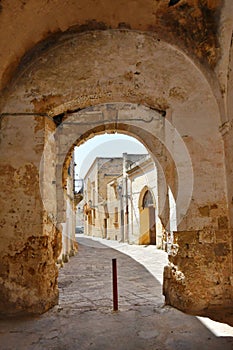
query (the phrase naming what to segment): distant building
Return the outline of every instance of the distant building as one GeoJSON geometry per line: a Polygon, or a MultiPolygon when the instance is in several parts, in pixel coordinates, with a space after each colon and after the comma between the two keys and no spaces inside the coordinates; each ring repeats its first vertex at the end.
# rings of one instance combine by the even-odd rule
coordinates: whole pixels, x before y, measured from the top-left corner
{"type": "Polygon", "coordinates": [[[123,163],[123,158],[103,158],[97,157],[94,161],[88,171],[84,179],[84,197],[85,205],[84,203],[85,225],[85,234],[88,235],[105,238],[107,237],[107,231],[109,215],[107,201],[107,186],[108,182],[113,180],[116,177],[121,175],[123,163]]]}
{"type": "Polygon", "coordinates": [[[121,158],[96,158],[85,177],[84,181],[85,187],[84,196],[85,234],[104,238],[137,244],[153,244],[163,248],[163,238],[164,230],[158,215],[158,189],[157,170],[155,165],[151,158],[148,154],[130,154],[124,153],[121,158]]]}
{"type": "Polygon", "coordinates": [[[77,202],[76,211],[76,233],[84,233],[84,210],[83,212],[85,202],[83,201],[85,200],[81,200],[78,204],[77,202]]]}

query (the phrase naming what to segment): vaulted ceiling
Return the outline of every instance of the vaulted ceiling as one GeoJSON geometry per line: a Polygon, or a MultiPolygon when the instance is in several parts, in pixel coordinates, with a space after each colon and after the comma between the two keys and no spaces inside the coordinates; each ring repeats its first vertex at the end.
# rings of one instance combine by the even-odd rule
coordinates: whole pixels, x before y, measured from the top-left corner
{"type": "Polygon", "coordinates": [[[32,49],[39,43],[46,40],[44,46],[49,47],[64,31],[87,31],[97,29],[103,30],[108,29],[129,29],[156,33],[156,37],[180,48],[193,60],[200,64],[202,68],[216,73],[223,91],[226,87],[226,81],[229,59],[229,52],[231,43],[233,16],[233,0],[121,0],[117,1],[107,0],[0,0],[0,88],[5,87],[14,74],[15,70],[26,53],[32,49]]]}

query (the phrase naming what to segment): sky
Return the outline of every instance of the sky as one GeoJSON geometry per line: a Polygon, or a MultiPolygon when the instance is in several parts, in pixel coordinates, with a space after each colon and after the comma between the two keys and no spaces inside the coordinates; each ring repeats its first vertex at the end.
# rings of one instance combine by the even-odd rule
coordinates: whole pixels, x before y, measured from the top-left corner
{"type": "Polygon", "coordinates": [[[77,164],[75,170],[76,177],[83,178],[96,157],[117,157],[122,156],[122,153],[140,154],[140,153],[144,154],[148,153],[147,149],[138,141],[134,138],[123,134],[119,134],[109,134],[99,135],[94,137],[86,142],[80,146],[75,148],[75,163],[77,164]]]}

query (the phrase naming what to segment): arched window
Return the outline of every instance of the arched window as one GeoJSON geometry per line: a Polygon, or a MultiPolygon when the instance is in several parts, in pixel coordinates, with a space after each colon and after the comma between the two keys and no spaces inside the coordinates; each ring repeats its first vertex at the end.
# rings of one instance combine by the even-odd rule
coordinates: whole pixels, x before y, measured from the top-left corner
{"type": "Polygon", "coordinates": [[[147,207],[153,206],[154,202],[153,204],[153,198],[151,192],[148,190],[147,190],[144,195],[142,205],[143,209],[147,207]]]}

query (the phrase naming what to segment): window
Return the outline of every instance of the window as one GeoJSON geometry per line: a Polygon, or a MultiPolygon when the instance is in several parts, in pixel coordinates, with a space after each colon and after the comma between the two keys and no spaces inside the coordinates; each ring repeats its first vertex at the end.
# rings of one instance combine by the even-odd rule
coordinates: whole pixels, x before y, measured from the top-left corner
{"type": "Polygon", "coordinates": [[[151,192],[148,190],[147,190],[143,198],[143,202],[142,205],[143,209],[150,206],[153,206],[153,198],[151,192]]]}
{"type": "Polygon", "coordinates": [[[114,215],[115,213],[114,218],[115,219],[114,222],[115,224],[118,223],[118,207],[115,207],[115,210],[114,215]]]}

